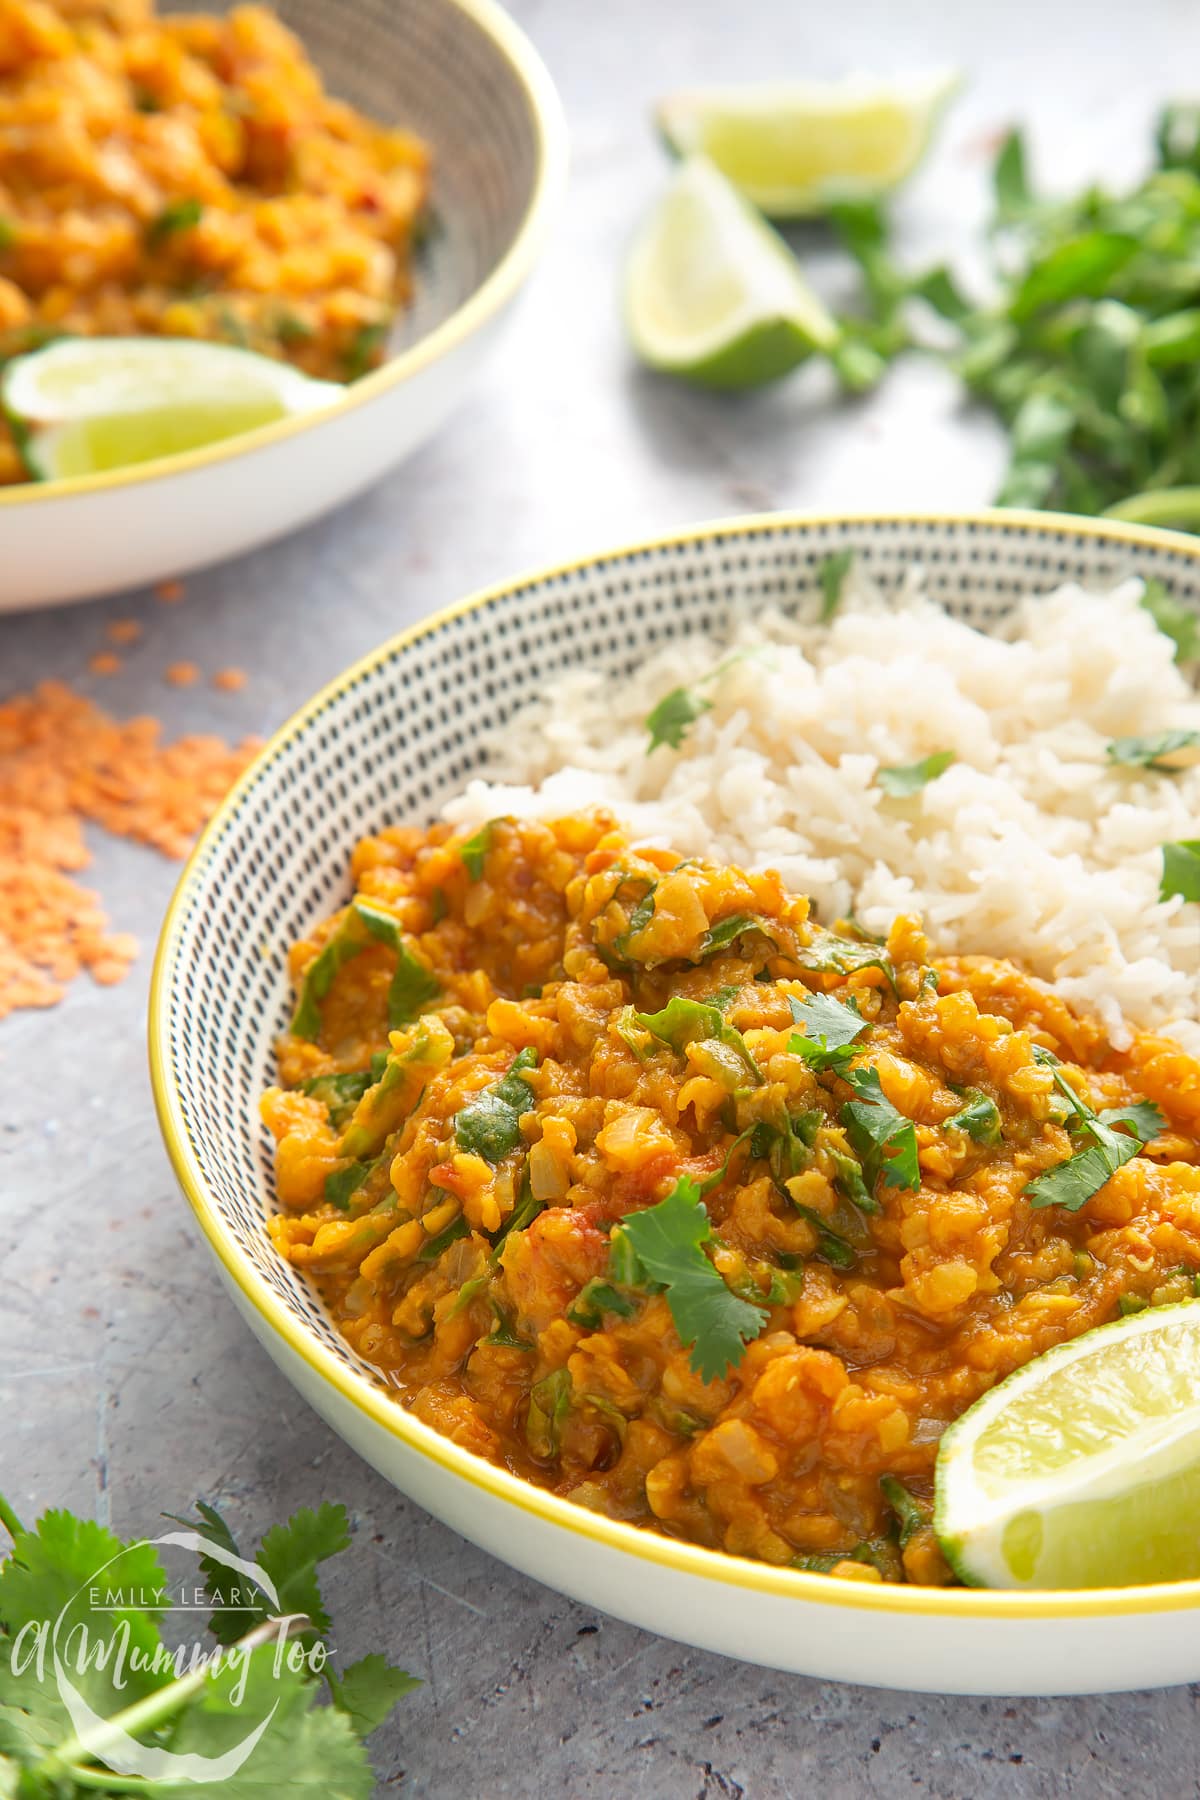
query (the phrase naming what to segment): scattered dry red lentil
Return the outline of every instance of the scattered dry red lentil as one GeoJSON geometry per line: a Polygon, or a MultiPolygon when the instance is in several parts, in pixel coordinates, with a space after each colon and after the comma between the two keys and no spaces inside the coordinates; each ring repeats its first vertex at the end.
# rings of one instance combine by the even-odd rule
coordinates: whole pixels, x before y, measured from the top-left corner
{"type": "Polygon", "coordinates": [[[212,678],[212,686],[220,691],[236,692],[245,687],[247,680],[246,671],[236,667],[230,667],[216,672],[212,678]]]}
{"type": "Polygon", "coordinates": [[[186,661],[181,661],[169,665],[165,672],[165,679],[173,686],[181,687],[193,685],[198,679],[200,671],[194,662],[186,661]]]}
{"type": "Polygon", "coordinates": [[[173,604],[181,602],[185,596],[185,586],[180,580],[166,580],[157,584],[154,591],[157,599],[166,604],[173,604]]]}
{"type": "Polygon", "coordinates": [[[136,619],[126,618],[110,621],[106,628],[106,635],[110,642],[120,645],[130,645],[135,643],[142,637],[142,626],[136,619]]]}
{"type": "Polygon", "coordinates": [[[147,716],[119,722],[62,683],[49,683],[0,705],[0,1017],[18,1008],[50,1006],[62,998],[66,985],[86,968],[101,985],[121,981],[137,953],[136,939],[110,930],[98,896],[71,878],[91,861],[82,826],[89,819],[115,834],[147,844],[170,857],[180,857],[259,745],[251,738],[233,748],[215,737],[193,736],[162,745],[160,722],[147,716]]]}
{"type": "Polygon", "coordinates": [[[89,667],[92,672],[99,675],[110,675],[118,673],[122,666],[121,659],[110,651],[101,651],[93,654],[89,659],[89,667]]]}

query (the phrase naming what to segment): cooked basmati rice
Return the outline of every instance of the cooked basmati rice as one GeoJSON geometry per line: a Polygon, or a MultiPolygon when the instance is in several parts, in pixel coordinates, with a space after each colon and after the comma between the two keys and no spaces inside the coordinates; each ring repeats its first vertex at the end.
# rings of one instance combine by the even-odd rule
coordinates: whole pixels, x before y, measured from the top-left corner
{"type": "Polygon", "coordinates": [[[776,613],[738,623],[723,643],[697,635],[672,645],[620,682],[593,671],[566,673],[495,742],[488,773],[446,808],[446,817],[465,827],[505,814],[551,817],[605,804],[643,841],[752,868],[776,867],[792,889],[810,894],[826,923],[851,912],[868,929],[884,933],[896,913],[919,913],[937,950],[1010,957],[1049,982],[1074,1006],[1099,1014],[1118,1048],[1129,1043],[1128,1025],[1166,1031],[1200,1054],[1200,904],[1158,899],[1163,843],[1200,836],[1200,766],[1171,772],[1114,766],[1105,752],[1111,739],[1200,727],[1200,701],[1173,660],[1174,647],[1140,605],[1141,583],[1133,580],[1101,596],[1072,585],[1022,602],[1002,639],[959,623],[915,589],[889,605],[858,581],[831,626],[800,625],[776,613]],[[665,692],[698,682],[711,707],[690,726],[680,748],[647,749],[646,716],[665,692]],[[948,749],[955,763],[909,799],[891,798],[876,783],[880,767],[907,765],[948,749]]]}

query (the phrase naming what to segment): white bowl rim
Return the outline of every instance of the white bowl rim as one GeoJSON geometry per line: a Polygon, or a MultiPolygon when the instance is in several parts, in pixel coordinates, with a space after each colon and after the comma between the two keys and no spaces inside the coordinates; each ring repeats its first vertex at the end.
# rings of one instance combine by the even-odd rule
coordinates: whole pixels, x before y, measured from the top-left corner
{"type": "Polygon", "coordinates": [[[495,268],[466,300],[438,325],[369,374],[347,386],[341,398],[319,409],[291,416],[211,444],[123,469],[41,482],[27,481],[0,486],[0,508],[47,504],[158,481],[199,470],[260,449],[268,449],[298,433],[347,414],[403,384],[475,334],[512,299],[532,271],[565,185],[568,155],[566,122],[560,98],[543,60],[519,26],[495,0],[443,0],[479,28],[505,58],[528,101],[536,142],[534,181],[517,233],[495,268]]]}
{"type": "Polygon", "coordinates": [[[339,1397],[388,1434],[474,1488],[543,1522],[665,1569],[765,1595],[863,1612],[963,1620],[1092,1619],[1200,1610],[1200,1580],[1084,1590],[993,1590],[860,1582],[772,1565],[679,1540],[587,1510],[470,1453],[419,1420],[383,1389],[311,1335],[242,1252],[214,1200],[192,1146],[169,1065],[169,997],[181,926],[190,898],[227,825],[266,764],[311,724],[343,691],[416,642],[491,601],[572,572],[675,546],[790,530],[919,526],[1010,530],[1015,534],[1067,534],[1111,541],[1114,545],[1173,551],[1200,562],[1200,538],[1173,531],[1075,515],[1006,508],[951,513],[852,511],[824,514],[784,511],[713,520],[517,575],[452,603],[385,641],[326,684],[272,735],[217,809],[186,864],[165,916],[153,967],[149,1000],[148,1049],[155,1108],[170,1160],[185,1196],[224,1271],[266,1325],[339,1397]]]}

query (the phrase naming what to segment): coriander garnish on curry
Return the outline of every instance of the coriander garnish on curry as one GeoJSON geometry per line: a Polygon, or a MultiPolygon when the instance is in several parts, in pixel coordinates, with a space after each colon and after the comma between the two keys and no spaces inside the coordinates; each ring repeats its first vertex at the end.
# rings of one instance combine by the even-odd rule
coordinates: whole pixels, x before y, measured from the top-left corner
{"type": "Polygon", "coordinates": [[[398,827],[362,840],[353,853],[354,902],[291,951],[298,1001],[262,1111],[277,1141],[276,1247],[319,1283],[348,1342],[393,1379],[407,1407],[458,1443],[590,1508],[738,1554],[866,1578],[938,1583],[951,1579],[928,1522],[934,1463],[942,1430],[1001,1378],[1046,1350],[1122,1313],[1190,1296],[1200,1263],[1200,1067],[1174,1041],[1141,1033],[1116,1053],[1100,1028],[1011,964],[978,956],[932,957],[915,920],[898,918],[885,945],[818,925],[778,878],[631,847],[609,816],[590,814],[549,824],[498,820],[473,839],[398,827]]]}

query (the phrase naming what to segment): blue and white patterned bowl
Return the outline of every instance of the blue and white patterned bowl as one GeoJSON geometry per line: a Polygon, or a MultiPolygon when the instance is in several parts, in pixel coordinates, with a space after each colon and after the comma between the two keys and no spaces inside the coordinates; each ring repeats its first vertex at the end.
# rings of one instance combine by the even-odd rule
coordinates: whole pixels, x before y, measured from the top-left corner
{"type": "Polygon", "coordinates": [[[257,1099],[272,1077],[272,1043],[290,1015],[286,946],[349,895],[348,854],[357,838],[390,822],[428,822],[481,764],[483,739],[567,666],[595,663],[620,677],[673,637],[719,626],[735,604],[816,612],[820,560],[848,546],[885,590],[919,561],[930,592],[959,616],[985,628],[1000,622],[1022,594],[1073,580],[1103,588],[1130,574],[1158,577],[1200,611],[1200,541],[1175,534],[1049,515],[996,513],[969,517],[758,518],[706,527],[514,581],[473,597],[401,635],[339,677],[276,734],[215,816],[186,870],[164,926],[151,995],[151,1065],[160,1122],[175,1169],[239,1309],[276,1362],[331,1426],[402,1490],[501,1559],[598,1608],[693,1644],[806,1674],[915,1689],[1005,1694],[1103,1691],[1200,1679],[1200,1583],[1073,1593],[1007,1593],[858,1584],[734,1558],[597,1516],[473,1456],[417,1421],[342,1339],[308,1283],[272,1251],[264,1226],[273,1208],[270,1142],[258,1119],[257,1099]]]}

